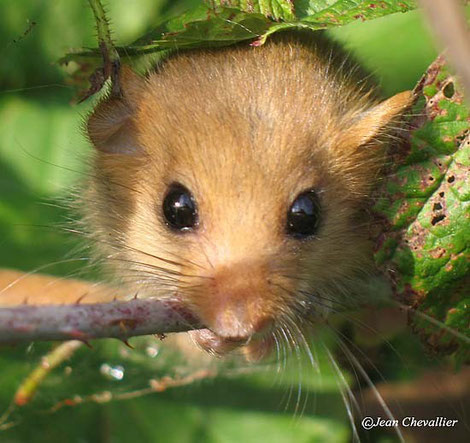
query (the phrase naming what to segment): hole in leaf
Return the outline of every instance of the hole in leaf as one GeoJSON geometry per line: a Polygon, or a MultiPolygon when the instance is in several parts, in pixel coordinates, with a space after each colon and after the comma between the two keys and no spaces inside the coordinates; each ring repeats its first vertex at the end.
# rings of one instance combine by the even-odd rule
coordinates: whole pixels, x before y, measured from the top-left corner
{"type": "Polygon", "coordinates": [[[449,82],[444,88],[443,92],[445,97],[448,98],[452,98],[455,92],[455,90],[453,82],[449,82]]]}
{"type": "Polygon", "coordinates": [[[433,210],[436,211],[440,210],[442,209],[442,205],[439,203],[435,203],[433,206],[433,210]]]}
{"type": "Polygon", "coordinates": [[[444,192],[440,192],[439,195],[440,197],[444,197],[445,193],[444,192]]]}
{"type": "Polygon", "coordinates": [[[435,225],[446,218],[447,217],[443,214],[435,216],[434,216],[431,221],[431,223],[433,226],[435,225]]]}
{"type": "Polygon", "coordinates": [[[434,179],[434,177],[430,176],[429,179],[429,181],[433,181],[434,179]]]}
{"type": "Polygon", "coordinates": [[[448,183],[453,183],[455,180],[455,176],[451,176],[447,179],[448,183]]]}

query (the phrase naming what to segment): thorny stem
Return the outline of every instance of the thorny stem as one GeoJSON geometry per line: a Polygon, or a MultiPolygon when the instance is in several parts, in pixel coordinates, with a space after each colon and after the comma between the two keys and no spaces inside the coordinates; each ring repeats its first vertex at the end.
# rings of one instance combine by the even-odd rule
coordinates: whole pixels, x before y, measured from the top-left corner
{"type": "Polygon", "coordinates": [[[99,46],[103,59],[103,79],[105,80],[111,77],[112,85],[112,95],[117,97],[121,96],[120,86],[118,77],[120,66],[120,58],[112,40],[111,33],[108,20],[100,0],[89,0],[89,3],[95,18],[98,37],[99,46]]]}
{"type": "Polygon", "coordinates": [[[185,331],[201,327],[196,319],[176,301],[152,299],[134,299],[130,301],[118,301],[107,303],[55,305],[25,305],[0,309],[0,343],[14,343],[47,340],[77,340],[86,341],[97,338],[107,338],[114,337],[125,341],[130,337],[143,335],[185,331]]]}

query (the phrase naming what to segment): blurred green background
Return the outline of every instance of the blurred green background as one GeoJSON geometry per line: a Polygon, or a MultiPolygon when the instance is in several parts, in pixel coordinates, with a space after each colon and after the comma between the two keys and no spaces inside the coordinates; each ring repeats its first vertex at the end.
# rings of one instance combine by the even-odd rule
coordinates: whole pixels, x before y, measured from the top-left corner
{"type": "MultiPolygon", "coordinates": [[[[95,344],[93,350],[81,349],[68,364],[73,372],[58,369],[47,379],[33,403],[21,411],[15,411],[5,423],[16,425],[0,432],[1,442],[126,442],[135,440],[141,442],[343,442],[349,441],[351,432],[346,413],[336,382],[337,378],[322,347],[318,349],[323,376],[319,377],[308,364],[303,364],[300,406],[296,407],[298,371],[296,363],[289,365],[284,376],[277,377],[263,367],[256,375],[228,376],[230,369],[221,369],[222,377],[136,399],[99,404],[91,403],[50,413],[47,409],[65,398],[108,390],[116,394],[146,387],[150,378],[189,372],[193,370],[153,339],[136,340],[136,350],[131,352],[121,344],[104,342],[95,344]],[[112,376],[107,368],[120,366],[124,369],[124,378],[112,376]],[[150,350],[153,346],[159,351],[157,359],[150,350]]],[[[0,266],[65,275],[83,275],[83,262],[73,260],[80,255],[80,240],[63,234],[57,226],[65,224],[70,214],[63,208],[70,188],[79,178],[91,149],[81,131],[83,119],[91,108],[93,100],[77,105],[71,103],[76,91],[68,84],[66,71],[55,62],[72,48],[95,46],[95,33],[92,15],[85,0],[1,0],[0,12],[0,266]]],[[[359,22],[332,32],[378,79],[386,96],[412,87],[437,54],[419,14],[413,12],[364,23],[359,22]]],[[[106,3],[116,42],[123,44],[131,42],[163,19],[189,7],[198,1],[144,0],[110,0],[106,3]]],[[[1,347],[0,415],[6,409],[19,382],[36,365],[48,346],[43,344],[25,347],[1,347]]],[[[385,377],[411,377],[410,373],[397,372],[391,356],[389,366],[380,368],[385,377]]]]}

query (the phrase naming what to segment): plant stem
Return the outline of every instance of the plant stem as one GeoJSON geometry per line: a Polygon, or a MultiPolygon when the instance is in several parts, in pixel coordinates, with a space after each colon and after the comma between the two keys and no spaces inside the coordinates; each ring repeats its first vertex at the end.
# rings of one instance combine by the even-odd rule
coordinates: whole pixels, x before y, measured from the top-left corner
{"type": "Polygon", "coordinates": [[[34,341],[61,340],[77,340],[86,341],[97,338],[117,338],[125,341],[130,337],[143,335],[185,331],[202,327],[196,319],[176,301],[153,299],[134,299],[130,301],[116,301],[107,303],[60,305],[25,305],[9,308],[0,308],[0,343],[14,343],[34,341]]]}
{"type": "Polygon", "coordinates": [[[104,65],[103,67],[104,79],[111,78],[112,84],[112,95],[117,96],[121,95],[120,87],[118,77],[120,66],[120,58],[112,40],[111,33],[109,26],[109,22],[107,18],[103,7],[100,0],[89,0],[89,3],[94,15],[97,30],[99,46],[103,59],[104,65]]]}
{"type": "Polygon", "coordinates": [[[470,31],[466,21],[463,3],[459,0],[448,0],[444,1],[432,0],[420,0],[420,3],[437,38],[441,43],[447,47],[447,51],[449,58],[462,80],[466,94],[467,101],[470,101],[470,31]]]}

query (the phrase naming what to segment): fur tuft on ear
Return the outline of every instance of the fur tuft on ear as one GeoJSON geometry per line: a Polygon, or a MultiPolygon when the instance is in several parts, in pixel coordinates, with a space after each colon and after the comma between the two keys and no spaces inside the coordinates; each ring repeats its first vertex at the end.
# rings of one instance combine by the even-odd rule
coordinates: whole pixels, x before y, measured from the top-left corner
{"type": "Polygon", "coordinates": [[[119,81],[122,93],[124,98],[131,106],[135,107],[138,102],[145,87],[146,82],[145,78],[136,73],[132,68],[126,65],[122,65],[119,74],[119,81]]]}
{"type": "Polygon", "coordinates": [[[339,159],[338,168],[347,179],[351,190],[358,195],[363,195],[368,193],[378,177],[386,159],[389,142],[394,139],[391,135],[403,125],[402,119],[405,112],[414,102],[415,96],[411,91],[404,91],[380,103],[371,106],[367,109],[358,112],[349,120],[349,124],[345,123],[343,131],[339,132],[335,148],[339,159]]]}
{"type": "Polygon", "coordinates": [[[357,117],[348,131],[348,145],[354,148],[362,146],[381,136],[390,126],[399,119],[402,115],[413,103],[415,97],[412,91],[404,91],[374,106],[357,117]]]}
{"type": "Polygon", "coordinates": [[[104,153],[133,155],[138,153],[139,149],[133,137],[133,128],[132,117],[137,106],[145,85],[145,79],[138,75],[129,66],[122,66],[119,75],[119,79],[123,98],[108,97],[98,104],[88,119],[86,128],[90,139],[97,150],[104,153]]]}

